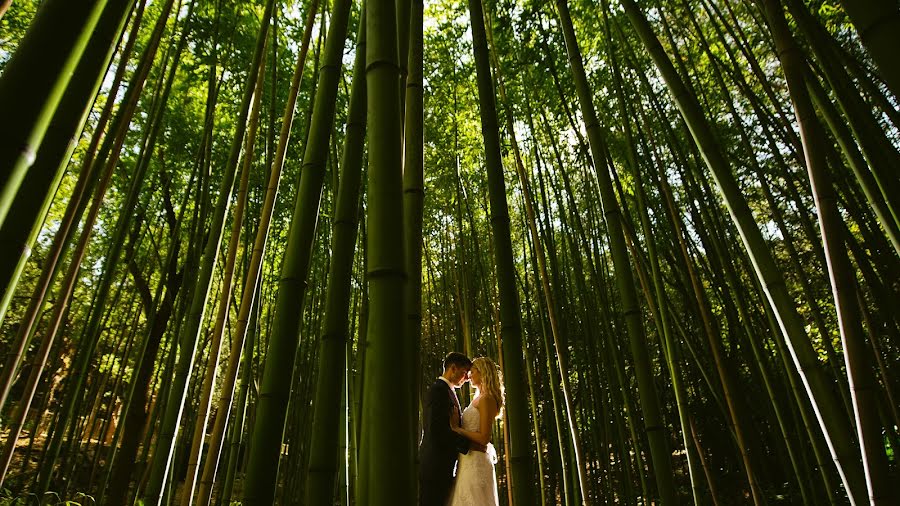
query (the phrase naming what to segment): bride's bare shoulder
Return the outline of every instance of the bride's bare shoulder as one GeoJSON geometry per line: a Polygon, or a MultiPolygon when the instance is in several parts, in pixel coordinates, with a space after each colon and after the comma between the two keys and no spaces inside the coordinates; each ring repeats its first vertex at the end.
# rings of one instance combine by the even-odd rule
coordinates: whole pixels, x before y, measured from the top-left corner
{"type": "Polygon", "coordinates": [[[483,393],[478,399],[479,404],[484,406],[487,409],[491,411],[498,411],[498,403],[494,396],[488,393],[483,393]]]}

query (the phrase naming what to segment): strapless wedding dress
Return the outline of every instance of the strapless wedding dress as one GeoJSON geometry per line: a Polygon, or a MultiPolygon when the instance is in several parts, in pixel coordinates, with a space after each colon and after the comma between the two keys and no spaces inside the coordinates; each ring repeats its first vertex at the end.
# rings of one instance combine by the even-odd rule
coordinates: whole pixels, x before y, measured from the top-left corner
{"type": "MultiPolygon", "coordinates": [[[[497,460],[495,448],[489,443],[485,452],[471,450],[466,454],[459,454],[455,479],[448,506],[498,506],[497,482],[494,467],[497,460]]],[[[478,432],[480,427],[480,414],[477,408],[470,404],[464,411],[462,417],[462,428],[467,431],[478,432]]]]}

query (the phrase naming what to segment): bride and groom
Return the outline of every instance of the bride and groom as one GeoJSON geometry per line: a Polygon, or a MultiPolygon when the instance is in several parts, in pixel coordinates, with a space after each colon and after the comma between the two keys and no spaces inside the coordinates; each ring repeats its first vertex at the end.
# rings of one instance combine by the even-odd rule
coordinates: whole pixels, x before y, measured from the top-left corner
{"type": "Polygon", "coordinates": [[[490,442],[493,422],[498,417],[504,402],[504,389],[500,369],[490,358],[482,357],[471,360],[459,352],[450,352],[443,361],[444,372],[431,386],[426,394],[424,406],[424,432],[419,451],[419,506],[498,506],[497,482],[494,467],[496,454],[490,442]],[[462,411],[455,390],[467,381],[476,388],[476,393],[468,407],[462,411]]]}

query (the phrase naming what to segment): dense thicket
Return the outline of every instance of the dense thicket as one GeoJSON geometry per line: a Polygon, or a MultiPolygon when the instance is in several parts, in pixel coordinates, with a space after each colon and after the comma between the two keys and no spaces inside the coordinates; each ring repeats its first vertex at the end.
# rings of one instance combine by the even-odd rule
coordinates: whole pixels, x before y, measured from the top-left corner
{"type": "Polygon", "coordinates": [[[563,0],[417,1],[6,0],[0,8],[0,503],[135,504],[415,504],[420,400],[448,350],[492,357],[503,369],[508,402],[493,431],[502,504],[894,504],[900,446],[900,236],[900,10],[893,0],[563,0]]]}

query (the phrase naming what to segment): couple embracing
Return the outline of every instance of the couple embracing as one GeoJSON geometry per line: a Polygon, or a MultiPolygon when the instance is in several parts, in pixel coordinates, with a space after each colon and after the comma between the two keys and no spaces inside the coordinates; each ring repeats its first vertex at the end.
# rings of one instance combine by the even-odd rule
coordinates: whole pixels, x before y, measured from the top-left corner
{"type": "Polygon", "coordinates": [[[443,374],[436,379],[427,392],[424,405],[424,432],[419,451],[419,506],[498,506],[497,484],[494,466],[497,460],[495,451],[490,442],[493,422],[500,414],[504,401],[504,389],[500,369],[490,358],[482,357],[471,360],[459,352],[450,352],[443,361],[443,374]],[[462,411],[455,390],[467,381],[477,390],[468,408],[462,411]]]}

